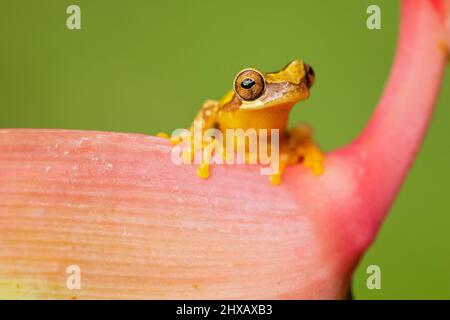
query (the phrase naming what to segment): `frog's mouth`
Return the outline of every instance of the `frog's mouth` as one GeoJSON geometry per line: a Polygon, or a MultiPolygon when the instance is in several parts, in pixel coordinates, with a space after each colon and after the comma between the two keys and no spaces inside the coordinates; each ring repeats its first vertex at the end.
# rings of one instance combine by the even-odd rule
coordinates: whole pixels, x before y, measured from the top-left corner
{"type": "Polygon", "coordinates": [[[270,108],[274,108],[287,105],[292,106],[298,102],[306,99],[309,97],[310,93],[311,82],[305,76],[297,85],[290,82],[272,83],[267,85],[263,94],[257,99],[253,101],[242,101],[240,108],[242,110],[258,110],[270,108]]]}

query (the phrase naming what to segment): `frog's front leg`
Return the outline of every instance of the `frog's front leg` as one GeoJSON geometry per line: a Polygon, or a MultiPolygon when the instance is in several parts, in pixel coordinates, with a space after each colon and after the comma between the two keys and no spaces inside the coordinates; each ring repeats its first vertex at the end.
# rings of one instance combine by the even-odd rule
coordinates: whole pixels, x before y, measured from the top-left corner
{"type": "Polygon", "coordinates": [[[216,123],[217,118],[217,114],[219,110],[220,105],[218,101],[209,99],[205,101],[200,110],[197,114],[192,125],[190,129],[192,133],[192,131],[195,124],[195,122],[199,121],[203,123],[203,129],[206,130],[214,127],[216,123]]]}
{"type": "MultiPolygon", "coordinates": [[[[195,126],[200,125],[202,130],[202,134],[206,130],[214,127],[216,120],[219,107],[219,102],[214,100],[206,100],[202,106],[200,110],[195,117],[189,129],[192,138],[194,134],[195,126]]],[[[170,136],[163,132],[159,132],[156,136],[168,139],[173,143],[176,144],[180,143],[183,139],[183,133],[177,134],[173,134],[170,136]]]]}
{"type": "MultiPolygon", "coordinates": [[[[218,101],[212,100],[207,100],[197,114],[195,118],[193,123],[190,128],[191,136],[193,136],[196,125],[201,125],[202,131],[201,129],[202,135],[207,130],[215,127],[217,118],[217,114],[219,110],[220,105],[218,101]]],[[[212,137],[208,142],[204,143],[202,138],[202,143],[196,148],[192,147],[192,156],[194,157],[198,150],[202,151],[201,163],[197,166],[197,175],[200,177],[205,179],[209,177],[209,172],[210,160],[215,150],[216,142],[212,137]]]]}
{"type": "Polygon", "coordinates": [[[322,174],[324,171],[324,156],[318,145],[313,140],[313,132],[311,127],[307,125],[301,124],[289,130],[287,139],[281,142],[280,149],[280,166],[278,172],[268,178],[272,184],[279,184],[281,181],[281,177],[287,165],[291,165],[300,162],[305,166],[311,169],[313,174],[317,176],[322,174]]]}
{"type": "MultiPolygon", "coordinates": [[[[212,137],[208,142],[204,142],[203,137],[205,131],[215,127],[216,123],[217,115],[220,105],[218,101],[212,100],[207,100],[195,117],[192,124],[188,130],[190,132],[189,139],[184,143],[188,143],[183,151],[183,158],[191,163],[199,150],[202,150],[202,159],[197,169],[198,176],[202,178],[207,178],[209,175],[209,163],[215,148],[216,143],[212,137]],[[200,131],[202,137],[200,143],[196,143],[194,142],[196,131],[200,131]]],[[[165,134],[158,134],[158,136],[168,138],[174,145],[183,142],[186,132],[179,134],[174,134],[170,137],[165,134]]]]}

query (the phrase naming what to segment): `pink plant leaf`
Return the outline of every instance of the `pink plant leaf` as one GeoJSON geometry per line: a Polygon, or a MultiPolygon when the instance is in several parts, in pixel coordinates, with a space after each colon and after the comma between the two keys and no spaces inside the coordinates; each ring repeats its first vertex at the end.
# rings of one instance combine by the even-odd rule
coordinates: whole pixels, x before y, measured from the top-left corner
{"type": "Polygon", "coordinates": [[[397,192],[420,145],[435,103],[448,53],[450,1],[425,1],[403,0],[401,30],[395,63],[381,101],[365,130],[352,144],[326,155],[326,171],[321,177],[315,177],[301,165],[289,166],[280,186],[271,186],[256,166],[214,166],[208,181],[197,178],[194,167],[189,165],[176,166],[171,161],[171,145],[163,139],[133,134],[56,130],[0,129],[0,298],[190,298],[317,298],[326,299],[345,298],[353,271],[360,257],[372,241],[397,192]],[[66,269],[72,265],[80,266],[82,287],[78,290],[68,290],[66,269]]]}

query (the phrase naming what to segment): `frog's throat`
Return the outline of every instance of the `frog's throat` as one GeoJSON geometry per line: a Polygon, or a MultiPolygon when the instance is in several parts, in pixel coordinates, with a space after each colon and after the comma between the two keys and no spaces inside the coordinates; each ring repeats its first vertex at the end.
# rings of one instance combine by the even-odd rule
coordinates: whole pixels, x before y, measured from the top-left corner
{"type": "Polygon", "coordinates": [[[277,107],[258,109],[244,110],[240,109],[235,111],[226,111],[222,110],[218,115],[218,123],[221,130],[223,131],[227,129],[244,129],[242,130],[253,129],[257,130],[266,129],[269,131],[272,129],[277,129],[280,131],[280,135],[284,133],[288,125],[289,113],[294,105],[293,103],[288,103],[290,104],[278,105],[277,107]]]}

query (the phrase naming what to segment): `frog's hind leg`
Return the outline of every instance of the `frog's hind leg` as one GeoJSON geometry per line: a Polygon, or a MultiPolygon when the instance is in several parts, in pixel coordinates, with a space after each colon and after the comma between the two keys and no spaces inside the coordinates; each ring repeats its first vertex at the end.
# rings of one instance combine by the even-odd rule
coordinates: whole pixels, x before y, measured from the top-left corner
{"type": "Polygon", "coordinates": [[[300,124],[293,128],[289,132],[289,148],[292,153],[294,153],[296,158],[303,163],[303,165],[311,169],[313,174],[317,176],[322,174],[324,171],[324,156],[318,145],[313,141],[313,131],[311,127],[304,124],[300,124]]]}
{"type": "Polygon", "coordinates": [[[319,147],[314,142],[312,137],[313,135],[313,131],[311,127],[304,124],[300,124],[290,130],[289,129],[287,141],[282,142],[280,146],[280,154],[279,163],[280,163],[278,172],[270,176],[269,175],[269,180],[272,184],[276,185],[280,184],[282,175],[285,170],[286,166],[295,164],[299,162],[303,163],[303,165],[311,169],[313,174],[317,176],[322,174],[324,170],[323,160],[324,162],[324,156],[319,147]]]}
{"type": "Polygon", "coordinates": [[[324,162],[324,156],[322,152],[318,146],[311,140],[302,145],[298,147],[297,151],[299,156],[302,160],[303,165],[310,168],[313,174],[317,176],[321,175],[325,170],[323,162],[324,162]]]}

